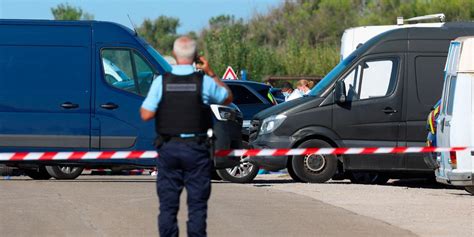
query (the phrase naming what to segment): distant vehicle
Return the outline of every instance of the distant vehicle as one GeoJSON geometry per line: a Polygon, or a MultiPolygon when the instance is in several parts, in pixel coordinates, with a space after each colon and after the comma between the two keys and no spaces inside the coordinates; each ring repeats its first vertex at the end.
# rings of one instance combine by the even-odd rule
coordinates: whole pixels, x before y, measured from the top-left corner
{"type": "MultiPolygon", "coordinates": [[[[254,81],[232,80],[224,80],[224,81],[233,93],[234,99],[233,103],[237,105],[242,112],[244,118],[242,132],[243,145],[246,149],[248,146],[248,139],[250,123],[250,119],[259,112],[278,103],[272,93],[272,87],[263,83],[253,82],[254,81]]],[[[245,183],[250,182],[255,178],[258,173],[259,167],[254,164],[255,163],[250,162],[248,157],[242,157],[241,163],[237,166],[225,169],[217,170],[218,175],[223,179],[231,182],[240,183],[245,183]]]]}
{"type": "MultiPolygon", "coordinates": [[[[437,119],[437,132],[436,136],[439,147],[474,147],[474,41],[474,36],[468,37],[460,37],[451,42],[448,56],[445,68],[445,80],[444,84],[439,117],[437,119]]],[[[465,187],[468,192],[474,195],[474,165],[473,152],[469,150],[463,151],[440,152],[437,161],[438,167],[435,172],[437,181],[443,183],[452,185],[465,187]]]]}
{"type": "Polygon", "coordinates": [[[250,126],[250,121],[254,115],[263,110],[277,104],[276,100],[271,92],[272,87],[263,83],[255,82],[251,81],[233,80],[224,80],[224,81],[233,93],[234,98],[233,103],[237,105],[242,112],[244,117],[243,129],[244,139],[248,139],[248,129],[250,126]]]}
{"type": "MultiPolygon", "coordinates": [[[[213,128],[216,137],[215,144],[215,149],[241,149],[245,147],[242,138],[242,129],[243,115],[239,109],[234,103],[227,106],[219,105],[211,105],[215,120],[213,128]]],[[[233,157],[223,158],[219,157],[214,159],[214,166],[216,174],[222,179],[230,182],[241,183],[245,183],[254,179],[258,173],[258,167],[254,166],[246,159],[242,157],[233,157]]]]}
{"type": "MultiPolygon", "coordinates": [[[[440,97],[443,83],[443,65],[445,64],[450,41],[461,36],[474,34],[474,23],[446,23],[439,27],[410,27],[393,30],[380,34],[369,40],[342,61],[316,85],[308,96],[274,106],[255,115],[251,123],[250,134],[250,145],[254,148],[295,148],[318,147],[373,147],[424,146],[426,142],[425,120],[432,107],[440,97]]],[[[390,178],[407,177],[431,177],[434,171],[425,164],[422,154],[380,154],[376,155],[346,155],[342,156],[324,155],[265,157],[251,157],[251,161],[268,170],[278,170],[287,168],[290,175],[294,180],[308,182],[324,182],[332,178],[350,178],[352,182],[382,184],[390,178]]]]}
{"type": "Polygon", "coordinates": [[[365,26],[350,28],[345,30],[341,39],[341,61],[351,54],[354,51],[363,44],[375,36],[380,34],[391,30],[403,28],[418,27],[440,27],[444,24],[445,18],[445,14],[434,14],[425,16],[415,17],[405,20],[401,17],[397,18],[397,25],[385,25],[369,26],[365,26]],[[423,21],[434,21],[432,20],[439,21],[439,23],[417,23],[423,21]]]}
{"type": "MultiPolygon", "coordinates": [[[[171,71],[171,67],[159,53],[130,29],[115,23],[95,21],[6,20],[0,20],[0,85],[0,150],[4,152],[11,151],[91,151],[110,150],[114,151],[145,150],[154,150],[155,135],[153,122],[142,122],[138,112],[153,79],[158,75],[171,71]]],[[[116,159],[111,160],[77,161],[56,161],[47,165],[31,162],[9,162],[5,165],[22,168],[33,179],[48,179],[52,176],[59,179],[72,179],[81,174],[83,168],[104,168],[123,167],[132,168],[155,167],[155,161],[151,159],[116,159]]],[[[219,158],[223,165],[217,164],[219,168],[230,168],[240,164],[240,158],[219,158]]],[[[220,107],[227,114],[236,109],[220,107]]],[[[231,139],[232,144],[240,144],[231,139]]],[[[241,125],[236,125],[241,131],[241,125]]]]}
{"type": "Polygon", "coordinates": [[[278,104],[285,102],[285,97],[280,88],[271,88],[270,91],[278,104]]]}

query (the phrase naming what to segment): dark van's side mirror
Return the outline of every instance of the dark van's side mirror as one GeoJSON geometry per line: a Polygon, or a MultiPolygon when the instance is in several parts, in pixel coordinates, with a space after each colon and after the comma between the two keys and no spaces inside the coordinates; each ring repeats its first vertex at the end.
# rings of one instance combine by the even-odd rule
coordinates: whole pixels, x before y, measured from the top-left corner
{"type": "Polygon", "coordinates": [[[347,102],[347,95],[344,81],[341,80],[336,83],[335,90],[335,102],[339,104],[342,104],[347,102]]]}

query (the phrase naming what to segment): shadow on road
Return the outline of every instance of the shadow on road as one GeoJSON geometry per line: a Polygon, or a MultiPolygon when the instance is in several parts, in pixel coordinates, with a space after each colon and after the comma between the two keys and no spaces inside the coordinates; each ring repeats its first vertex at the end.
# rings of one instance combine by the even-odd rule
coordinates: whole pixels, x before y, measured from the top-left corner
{"type": "Polygon", "coordinates": [[[399,180],[395,180],[392,182],[386,184],[386,186],[394,186],[412,188],[437,189],[464,189],[461,187],[453,186],[449,185],[445,185],[437,182],[433,180],[419,179],[401,179],[399,180]]]}
{"type": "MultiPolygon", "coordinates": [[[[461,187],[451,186],[442,184],[437,182],[433,180],[423,179],[392,179],[387,183],[382,186],[404,187],[409,188],[434,189],[451,189],[455,190],[464,189],[461,187]]],[[[274,185],[295,183],[297,183],[290,178],[286,179],[277,178],[275,179],[260,179],[254,180],[251,184],[256,187],[270,187],[274,185]]],[[[332,180],[325,183],[317,184],[322,185],[328,184],[327,185],[333,184],[340,185],[376,185],[374,184],[354,184],[347,180],[342,180],[332,181],[332,180]]],[[[229,182],[222,181],[218,181],[213,184],[224,184],[229,182]]]]}
{"type": "MultiPolygon", "coordinates": [[[[3,182],[58,182],[65,183],[63,182],[72,183],[156,183],[156,177],[148,176],[105,176],[83,175],[81,178],[73,180],[57,180],[53,179],[47,180],[34,180],[27,178],[0,179],[0,183],[3,182]]],[[[382,186],[385,186],[428,189],[450,189],[455,190],[464,189],[461,187],[451,186],[437,183],[433,180],[421,179],[401,179],[399,180],[391,180],[382,186]]],[[[280,178],[267,177],[267,179],[262,179],[266,177],[262,177],[255,180],[251,183],[241,184],[244,185],[252,185],[256,187],[270,187],[274,185],[297,183],[290,178],[280,178]]],[[[363,184],[354,184],[347,180],[340,180],[334,181],[330,181],[325,183],[314,185],[365,185],[363,184]]],[[[230,184],[230,182],[214,180],[211,182],[215,185],[221,185],[230,184]]],[[[364,184],[368,186],[372,184],[364,184]]]]}

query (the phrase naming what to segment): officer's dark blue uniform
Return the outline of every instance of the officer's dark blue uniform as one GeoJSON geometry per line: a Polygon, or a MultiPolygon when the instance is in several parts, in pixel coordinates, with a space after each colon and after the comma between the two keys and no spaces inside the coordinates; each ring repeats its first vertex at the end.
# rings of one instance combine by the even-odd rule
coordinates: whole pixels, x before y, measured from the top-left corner
{"type": "Polygon", "coordinates": [[[206,142],[205,133],[212,125],[212,113],[207,105],[213,103],[222,103],[227,97],[227,90],[219,85],[211,78],[195,72],[191,65],[179,65],[173,67],[172,73],[167,74],[154,80],[147,97],[141,108],[155,112],[156,129],[162,143],[158,150],[159,154],[158,163],[157,191],[160,203],[160,211],[158,222],[159,231],[161,236],[178,236],[177,214],[179,207],[180,195],[184,186],[187,190],[188,216],[187,224],[188,236],[206,236],[207,203],[210,196],[212,163],[209,152],[209,148],[206,142]]]}

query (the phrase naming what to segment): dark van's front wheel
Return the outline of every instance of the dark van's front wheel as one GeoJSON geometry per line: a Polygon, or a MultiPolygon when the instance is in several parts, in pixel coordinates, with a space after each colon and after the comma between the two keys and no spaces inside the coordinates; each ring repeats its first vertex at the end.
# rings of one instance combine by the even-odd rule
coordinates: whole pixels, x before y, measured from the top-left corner
{"type": "MultiPolygon", "coordinates": [[[[297,156],[293,156],[291,165],[294,172],[299,179],[304,182],[315,183],[323,183],[329,180],[336,174],[338,161],[336,155],[321,155],[311,154],[313,155],[297,156]]],[[[304,142],[297,147],[300,148],[328,148],[333,147],[326,142],[321,140],[313,139],[304,142]]]]}

